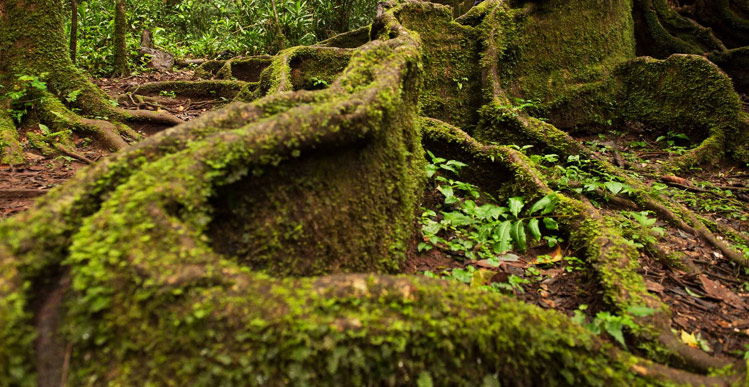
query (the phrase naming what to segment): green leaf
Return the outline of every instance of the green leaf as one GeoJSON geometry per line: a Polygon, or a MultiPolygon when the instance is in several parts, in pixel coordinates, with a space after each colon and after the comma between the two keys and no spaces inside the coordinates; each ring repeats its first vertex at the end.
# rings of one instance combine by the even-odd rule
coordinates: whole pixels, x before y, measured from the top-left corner
{"type": "Polygon", "coordinates": [[[604,183],[604,185],[609,191],[615,195],[619,194],[625,186],[622,183],[613,181],[608,181],[604,183]]]}
{"type": "Polygon", "coordinates": [[[428,178],[432,178],[436,172],[438,168],[436,165],[432,164],[427,164],[425,170],[426,168],[426,174],[428,178]]]}
{"type": "Polygon", "coordinates": [[[622,327],[623,327],[621,321],[618,319],[610,319],[605,322],[604,327],[607,333],[613,337],[614,339],[625,347],[627,347],[623,336],[622,327]]]}
{"type": "Polygon", "coordinates": [[[509,198],[508,203],[509,210],[513,215],[516,219],[524,206],[524,202],[522,197],[513,197],[509,198]]]}
{"type": "Polygon", "coordinates": [[[537,241],[541,239],[541,232],[539,226],[539,220],[536,218],[532,218],[534,219],[529,220],[528,227],[529,231],[530,231],[533,238],[533,239],[537,241]]]}
{"type": "Polygon", "coordinates": [[[441,167],[440,168],[450,171],[456,174],[458,174],[460,169],[466,166],[467,166],[467,164],[454,160],[450,160],[439,166],[441,167]]]}
{"type": "Polygon", "coordinates": [[[524,251],[527,247],[526,240],[526,234],[523,220],[517,220],[512,226],[510,233],[513,241],[517,246],[520,251],[524,251]]]}
{"type": "Polygon", "coordinates": [[[443,185],[436,188],[445,196],[445,203],[447,204],[451,204],[455,203],[460,200],[458,198],[454,196],[454,191],[452,187],[447,185],[443,185]]]}
{"type": "Polygon", "coordinates": [[[632,306],[627,309],[630,314],[637,317],[643,317],[653,315],[656,311],[652,308],[647,307],[643,306],[632,306]]]}
{"type": "Polygon", "coordinates": [[[38,124],[39,128],[42,133],[42,134],[46,135],[50,135],[51,132],[50,131],[49,127],[43,124],[38,124]]]}
{"type": "Polygon", "coordinates": [[[435,235],[441,231],[442,227],[440,223],[430,219],[427,219],[422,225],[422,232],[423,232],[425,236],[430,236],[435,235]]]}
{"type": "Polygon", "coordinates": [[[546,217],[548,218],[543,218],[543,222],[545,227],[549,230],[558,230],[559,227],[557,222],[552,218],[550,218],[546,217]]]}
{"type": "Polygon", "coordinates": [[[510,233],[512,225],[511,221],[504,221],[495,229],[494,239],[499,242],[499,252],[502,253],[510,250],[512,246],[512,238],[510,233]]]}
{"type": "Polygon", "coordinates": [[[531,215],[538,211],[542,210],[542,214],[546,214],[551,213],[554,209],[556,205],[557,199],[555,195],[551,194],[545,196],[537,201],[533,204],[528,212],[529,215],[531,215]]]}
{"type": "Polygon", "coordinates": [[[434,247],[432,245],[424,242],[420,242],[417,247],[417,250],[420,252],[428,250],[430,250],[434,247]]]}
{"type": "Polygon", "coordinates": [[[425,371],[424,371],[419,374],[417,381],[417,387],[432,387],[433,385],[433,381],[431,376],[429,372],[425,371]]]}
{"type": "Polygon", "coordinates": [[[473,223],[475,221],[470,217],[460,212],[454,211],[452,212],[447,212],[443,213],[444,219],[448,224],[456,227],[468,225],[473,223]]]}
{"type": "Polygon", "coordinates": [[[641,212],[633,212],[629,213],[637,222],[646,227],[651,226],[657,221],[657,219],[648,217],[648,213],[647,211],[643,211],[641,212]]]}
{"type": "Polygon", "coordinates": [[[497,220],[501,215],[508,210],[504,207],[500,207],[496,205],[492,204],[485,204],[476,208],[476,216],[482,219],[493,219],[497,220]]]}

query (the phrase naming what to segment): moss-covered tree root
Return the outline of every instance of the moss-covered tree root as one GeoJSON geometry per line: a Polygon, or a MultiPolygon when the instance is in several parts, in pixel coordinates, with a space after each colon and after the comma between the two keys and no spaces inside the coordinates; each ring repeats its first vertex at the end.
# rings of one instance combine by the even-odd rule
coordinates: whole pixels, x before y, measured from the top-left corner
{"type": "Polygon", "coordinates": [[[21,164],[24,162],[23,151],[14,122],[8,113],[8,104],[0,99],[0,163],[13,165],[17,164],[21,164]]]}
{"type": "MultiPolygon", "coordinates": [[[[115,107],[106,95],[87,78],[81,70],[75,68],[67,51],[67,44],[63,31],[65,16],[62,0],[46,0],[32,4],[22,0],[10,0],[3,3],[0,15],[0,50],[3,54],[0,58],[0,84],[5,92],[15,90],[19,76],[33,76],[44,82],[45,86],[32,89],[22,103],[32,103],[31,112],[53,123],[56,128],[78,130],[84,136],[92,134],[104,147],[115,150],[123,148],[126,144],[120,134],[133,139],[140,138],[136,133],[123,125],[127,123],[148,122],[172,126],[183,122],[165,112],[129,111],[115,107]],[[104,119],[115,123],[103,122],[104,119]],[[35,98],[29,102],[28,97],[35,98]]],[[[15,153],[14,160],[18,159],[17,145],[10,141],[0,144],[3,154],[15,153]]]]}
{"type": "Polygon", "coordinates": [[[732,77],[736,87],[743,91],[749,89],[749,73],[746,66],[747,56],[746,52],[749,47],[749,14],[741,10],[743,0],[696,1],[684,6],[677,6],[678,2],[670,2],[666,0],[636,0],[634,15],[639,54],[663,58],[675,53],[705,55],[718,65],[732,77]]]}
{"type": "Polygon", "coordinates": [[[198,81],[166,81],[154,82],[133,86],[128,92],[143,95],[174,95],[183,97],[206,98],[212,98],[216,99],[220,98],[233,99],[241,89],[248,84],[242,81],[226,80],[200,80],[198,81]]]}
{"type": "Polygon", "coordinates": [[[610,309],[624,315],[633,306],[651,306],[656,315],[637,319],[640,326],[628,339],[648,361],[599,338],[558,312],[543,310],[504,296],[419,277],[389,276],[402,266],[424,184],[422,144],[443,156],[470,161],[467,176],[489,191],[535,197],[549,193],[552,180],[526,156],[508,146],[485,145],[473,139],[537,146],[538,150],[589,158],[592,166],[634,187],[631,202],[644,208],[662,207],[682,227],[707,227],[694,214],[661,197],[650,195],[642,184],[593,154],[564,132],[519,110],[514,98],[539,98],[560,113],[558,122],[586,125],[624,117],[663,125],[694,118],[698,137],[742,128],[732,103],[735,95],[715,67],[701,59],[679,56],[662,62],[635,58],[631,1],[557,0],[521,3],[517,9],[500,0],[487,0],[456,21],[449,6],[410,0],[382,3],[367,38],[348,36],[361,45],[343,49],[325,46],[289,48],[270,60],[251,91],[249,85],[225,108],[155,135],[96,164],[39,200],[36,207],[0,224],[0,384],[33,384],[57,372],[71,384],[410,384],[434,382],[439,384],[702,385],[740,384],[745,370],[736,366],[719,377],[707,377],[707,368],[724,366],[724,362],[686,348],[668,331],[669,309],[647,291],[637,271],[638,251],[625,241],[616,216],[606,216],[585,201],[559,194],[558,217],[566,235],[595,271],[610,309]],[[635,82],[639,76],[671,86],[663,93],[635,82]],[[50,335],[64,341],[59,355],[44,350],[50,335]],[[684,110],[680,94],[700,100],[701,109],[684,110]],[[704,85],[682,86],[679,79],[694,80],[697,73],[707,78],[704,85]],[[64,307],[55,308],[49,295],[65,293],[64,307]],[[438,109],[440,97],[454,112],[438,109]],[[625,98],[621,103],[605,104],[615,97],[625,98]],[[464,42],[472,53],[455,48],[464,42]]]}
{"type": "MultiPolygon", "coordinates": [[[[621,216],[603,215],[588,202],[576,200],[557,193],[560,203],[556,212],[563,227],[569,233],[568,237],[574,250],[583,252],[585,258],[592,266],[604,292],[605,301],[618,313],[627,314],[631,307],[646,306],[656,310],[655,315],[645,318],[630,316],[635,320],[639,321],[643,328],[636,333],[640,341],[639,346],[652,352],[654,346],[659,356],[666,356],[673,362],[704,372],[729,366],[730,362],[712,356],[681,343],[672,333],[670,327],[670,308],[647,291],[644,279],[637,272],[640,254],[624,237],[617,225],[627,221],[621,216]]],[[[543,173],[536,169],[528,158],[516,150],[502,146],[489,146],[481,144],[459,129],[434,119],[422,118],[420,122],[425,147],[443,156],[464,162],[471,166],[463,175],[488,191],[496,188],[510,192],[499,192],[504,196],[523,195],[527,197],[540,197],[553,192],[548,186],[543,173]],[[496,179],[502,180],[502,185],[496,186],[496,179]]]]}

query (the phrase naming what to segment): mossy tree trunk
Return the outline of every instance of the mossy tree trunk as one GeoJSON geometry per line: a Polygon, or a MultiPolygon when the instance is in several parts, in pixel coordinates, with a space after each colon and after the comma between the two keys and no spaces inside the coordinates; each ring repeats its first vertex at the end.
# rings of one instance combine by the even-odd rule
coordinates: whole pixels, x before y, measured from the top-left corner
{"type": "Polygon", "coordinates": [[[77,0],[70,0],[71,16],[70,36],[69,40],[70,48],[70,56],[73,63],[76,63],[77,59],[78,37],[78,4],[77,0]]]}
{"type": "MultiPolygon", "coordinates": [[[[655,316],[638,319],[637,347],[666,365],[635,356],[604,341],[563,315],[496,294],[420,277],[390,275],[401,267],[424,185],[422,144],[488,173],[495,191],[537,197],[551,193],[546,176],[528,157],[510,147],[482,144],[472,137],[515,145],[535,144],[542,151],[586,157],[598,168],[632,186],[634,205],[653,210],[672,223],[731,251],[688,211],[649,192],[645,186],[593,154],[556,127],[517,110],[513,97],[543,97],[559,123],[606,124],[600,115],[664,126],[685,119],[710,138],[706,146],[722,148],[741,122],[730,80],[703,57],[677,56],[664,61],[635,58],[631,1],[559,0],[523,3],[517,9],[500,0],[487,0],[455,21],[449,6],[407,0],[382,3],[366,43],[331,48],[342,37],[317,46],[290,48],[273,57],[225,63],[219,71],[241,73],[242,65],[263,69],[259,79],[244,83],[235,103],[148,139],[97,164],[43,198],[30,210],[0,224],[0,384],[34,384],[34,380],[67,380],[72,384],[411,384],[415,383],[513,385],[644,385],[740,383],[740,367],[719,378],[707,376],[708,369],[729,365],[675,341],[668,327],[669,308],[647,290],[638,270],[639,251],[625,240],[615,218],[603,214],[587,202],[560,194],[557,212],[573,246],[594,269],[611,310],[626,316],[631,306],[652,306],[655,316]],[[542,50],[560,55],[555,61],[543,56],[542,50]],[[697,98],[701,109],[685,109],[697,98]]],[[[731,259],[747,265],[740,253],[731,259]]]]}
{"type": "Polygon", "coordinates": [[[125,0],[115,0],[114,37],[114,53],[113,74],[116,76],[121,77],[129,75],[127,40],[128,26],[126,4],[125,0]]]}
{"type": "MultiPolygon", "coordinates": [[[[128,111],[114,107],[107,95],[93,84],[81,70],[75,67],[71,59],[67,39],[64,33],[65,12],[62,0],[27,1],[23,0],[2,0],[0,4],[0,48],[3,54],[0,58],[0,84],[7,90],[18,90],[26,87],[18,80],[17,76],[34,76],[46,83],[44,87],[27,88],[23,103],[33,102],[33,116],[53,130],[62,132],[72,129],[85,136],[94,137],[103,146],[112,150],[122,149],[128,145],[123,137],[137,139],[141,136],[122,123],[129,122],[152,122],[172,126],[182,121],[168,114],[143,111],[128,111]],[[85,118],[85,116],[106,117],[112,122],[85,118]]],[[[0,145],[0,154],[9,154],[18,144],[0,145]]],[[[10,130],[3,124],[2,131],[10,130]]]]}

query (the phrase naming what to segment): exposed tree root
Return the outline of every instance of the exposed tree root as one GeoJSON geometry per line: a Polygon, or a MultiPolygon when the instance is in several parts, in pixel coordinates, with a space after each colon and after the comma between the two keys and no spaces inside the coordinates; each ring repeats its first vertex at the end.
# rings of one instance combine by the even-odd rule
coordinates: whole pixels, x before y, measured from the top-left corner
{"type": "Polygon", "coordinates": [[[705,55],[730,75],[738,89],[746,91],[749,87],[749,79],[745,70],[747,62],[749,46],[749,20],[745,11],[743,17],[732,8],[738,2],[729,0],[709,1],[698,0],[689,5],[679,7],[680,1],[670,2],[666,0],[636,0],[635,5],[635,18],[638,43],[638,53],[663,58],[674,53],[683,53],[705,55]]]}
{"type": "Polygon", "coordinates": [[[20,143],[15,125],[12,119],[7,112],[7,106],[5,106],[0,99],[0,163],[7,164],[21,164],[24,162],[23,149],[20,143]]]}
{"type": "Polygon", "coordinates": [[[222,80],[202,80],[200,81],[173,81],[153,82],[135,86],[129,91],[136,94],[151,95],[169,94],[173,93],[180,96],[202,98],[217,98],[221,97],[229,99],[233,99],[236,95],[247,83],[242,81],[222,80]]]}
{"type": "MultiPolygon", "coordinates": [[[[406,384],[434,380],[441,384],[476,384],[667,385],[677,383],[704,385],[738,383],[745,370],[735,367],[720,377],[706,377],[707,369],[728,363],[686,347],[670,333],[670,308],[649,292],[637,270],[640,252],[624,238],[618,217],[598,210],[588,202],[560,194],[556,214],[569,241],[592,267],[611,310],[626,316],[632,306],[650,306],[656,313],[648,317],[632,316],[641,326],[631,334],[648,361],[616,347],[559,313],[530,306],[516,299],[427,278],[385,275],[402,267],[424,181],[422,144],[435,153],[469,163],[466,177],[489,192],[533,198],[552,193],[552,179],[522,153],[510,147],[484,144],[474,139],[537,146],[536,150],[591,159],[590,168],[615,176],[633,188],[626,205],[660,209],[659,216],[696,232],[707,227],[690,211],[648,191],[642,183],[595,155],[562,131],[519,110],[504,85],[527,91],[556,82],[570,106],[587,101],[585,117],[578,110],[565,117],[590,122],[599,105],[591,103],[614,95],[628,98],[631,103],[608,105],[607,116],[671,125],[679,117],[694,118],[697,134],[731,133],[735,105],[723,106],[726,79],[701,59],[677,57],[664,62],[615,58],[586,73],[596,86],[619,82],[616,92],[585,100],[586,93],[565,83],[566,77],[534,79],[519,59],[516,78],[504,83],[500,77],[518,20],[537,18],[542,29],[583,14],[612,27],[627,25],[628,3],[585,2],[583,9],[559,7],[559,0],[530,5],[519,11],[498,0],[486,0],[458,24],[444,5],[406,0],[382,3],[368,43],[355,49],[294,48],[280,52],[262,73],[256,89],[243,91],[254,103],[238,102],[156,135],[93,166],[39,200],[36,208],[0,223],[0,363],[0,382],[20,383],[34,374],[33,319],[30,306],[49,274],[70,270],[69,304],[56,314],[66,325],[62,372],[71,384],[221,383],[406,384]],[[692,91],[703,110],[683,108],[677,97],[683,90],[664,96],[628,80],[626,72],[646,71],[663,83],[694,75],[684,71],[694,65],[708,84],[721,86],[708,93],[692,91]],[[485,106],[448,101],[443,104],[457,110],[453,115],[438,111],[438,99],[469,93],[485,106]],[[483,38],[470,55],[458,55],[454,42],[483,38]],[[444,47],[438,46],[445,31],[456,32],[444,47]],[[444,116],[444,120],[416,116],[420,113],[444,116]],[[463,122],[474,131],[467,133],[456,127],[463,122]],[[661,120],[664,108],[678,105],[661,120]],[[626,109],[647,106],[645,113],[626,109]]],[[[564,41],[569,33],[593,39],[607,55],[616,34],[588,35],[581,24],[559,34],[564,41]]],[[[81,123],[63,114],[67,126],[81,123]]],[[[574,51],[572,60],[592,59],[574,51]]],[[[570,51],[550,44],[548,50],[570,51]]]]}
{"type": "MultiPolygon", "coordinates": [[[[659,311],[656,315],[645,319],[633,317],[652,329],[639,332],[641,340],[658,345],[688,367],[706,373],[712,369],[725,367],[731,363],[687,346],[678,340],[670,330],[670,312],[667,306],[646,291],[643,278],[636,273],[640,253],[625,241],[616,227],[588,203],[566,198],[557,214],[569,230],[574,249],[584,251],[587,259],[595,269],[608,302],[621,313],[626,313],[630,306],[646,305],[659,311]]],[[[532,167],[532,162],[515,150],[503,147],[481,145],[459,129],[433,119],[423,119],[421,127],[426,147],[448,157],[473,165],[491,164],[491,168],[513,172],[513,179],[504,183],[516,190],[505,195],[528,194],[542,196],[552,192],[545,183],[541,173],[532,167]]],[[[469,171],[467,176],[487,175],[487,171],[469,171]]],[[[631,202],[626,205],[637,205],[631,202]]]]}
{"type": "Polygon", "coordinates": [[[79,131],[83,134],[92,134],[102,145],[110,150],[114,151],[122,149],[128,146],[127,142],[118,134],[119,130],[115,125],[108,121],[84,118],[73,112],[66,107],[55,97],[50,94],[45,94],[39,99],[38,110],[38,114],[42,122],[46,123],[52,128],[58,131],[63,131],[69,129],[79,131]]]}

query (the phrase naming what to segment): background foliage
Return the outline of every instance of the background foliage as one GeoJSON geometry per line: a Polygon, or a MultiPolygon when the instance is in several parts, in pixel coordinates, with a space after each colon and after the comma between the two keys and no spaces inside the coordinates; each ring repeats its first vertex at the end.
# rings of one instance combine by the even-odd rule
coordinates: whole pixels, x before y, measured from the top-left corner
{"type": "MultiPolygon", "coordinates": [[[[271,54],[278,50],[280,40],[278,34],[279,26],[285,38],[285,46],[309,44],[336,34],[368,24],[374,16],[377,0],[276,0],[278,20],[277,24],[270,0],[127,0],[129,24],[128,45],[133,55],[137,55],[141,33],[145,28],[152,31],[155,45],[180,57],[214,58],[220,56],[271,54]]],[[[112,72],[113,0],[89,0],[79,2],[79,65],[95,75],[104,76],[112,72]]]]}

